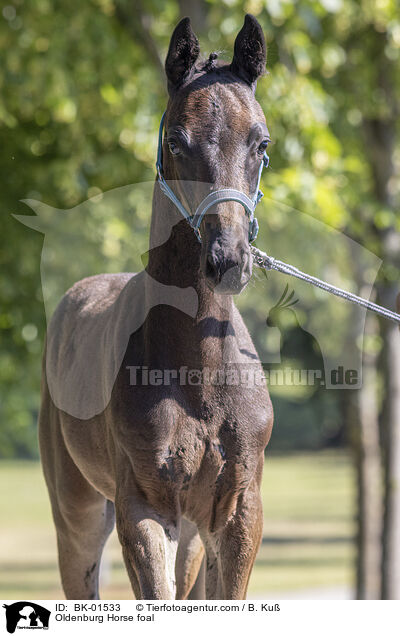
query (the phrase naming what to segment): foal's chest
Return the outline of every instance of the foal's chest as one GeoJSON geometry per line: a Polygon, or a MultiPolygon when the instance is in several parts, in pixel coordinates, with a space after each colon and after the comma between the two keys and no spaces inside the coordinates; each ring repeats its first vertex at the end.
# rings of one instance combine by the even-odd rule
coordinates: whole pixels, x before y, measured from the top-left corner
{"type": "Polygon", "coordinates": [[[196,413],[195,407],[201,403],[197,400],[188,401],[180,394],[157,399],[145,415],[140,425],[135,427],[135,432],[129,441],[130,450],[136,477],[142,489],[153,504],[169,505],[178,502],[182,513],[200,526],[217,523],[217,508],[222,507],[227,514],[234,507],[237,497],[254,479],[268,439],[269,420],[261,395],[230,393],[225,390],[223,400],[216,395],[203,403],[196,413]]]}

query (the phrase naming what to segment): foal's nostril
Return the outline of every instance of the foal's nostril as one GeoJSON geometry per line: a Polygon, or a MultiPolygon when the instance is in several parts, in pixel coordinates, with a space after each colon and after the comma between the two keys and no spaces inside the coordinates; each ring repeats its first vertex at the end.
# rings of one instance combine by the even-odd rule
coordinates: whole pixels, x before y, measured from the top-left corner
{"type": "Polygon", "coordinates": [[[240,291],[247,283],[251,274],[251,264],[249,256],[245,253],[238,254],[230,257],[226,255],[215,254],[211,249],[207,254],[205,262],[205,275],[209,283],[213,287],[217,286],[222,290],[221,285],[232,290],[240,291]]]}

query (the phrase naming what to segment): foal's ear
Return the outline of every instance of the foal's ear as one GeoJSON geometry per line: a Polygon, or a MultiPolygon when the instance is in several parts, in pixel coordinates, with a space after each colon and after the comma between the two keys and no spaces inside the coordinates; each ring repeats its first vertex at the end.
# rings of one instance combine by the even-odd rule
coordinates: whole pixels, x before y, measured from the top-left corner
{"type": "Polygon", "coordinates": [[[231,71],[252,87],[255,91],[257,80],[265,71],[267,53],[264,35],[260,25],[254,16],[247,14],[242,28],[236,38],[234,48],[234,54],[231,66],[231,71]]]}
{"type": "Polygon", "coordinates": [[[200,49],[198,40],[191,27],[190,19],[186,17],[179,22],[172,35],[168,52],[165,64],[165,68],[168,81],[168,90],[171,95],[183,82],[189,78],[194,69],[194,65],[199,55],[200,49]]]}

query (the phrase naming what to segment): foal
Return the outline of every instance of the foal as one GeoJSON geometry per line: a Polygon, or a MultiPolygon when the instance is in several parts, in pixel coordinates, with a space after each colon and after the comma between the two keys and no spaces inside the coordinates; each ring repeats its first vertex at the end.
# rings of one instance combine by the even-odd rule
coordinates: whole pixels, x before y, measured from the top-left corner
{"type": "MultiPolygon", "coordinates": [[[[62,583],[67,598],[98,598],[99,560],[115,520],[126,566],[136,599],[186,599],[195,583],[203,557],[206,563],[205,594],[208,599],[245,599],[249,577],[262,536],[262,513],[260,486],[265,448],[271,434],[272,410],[267,390],[262,382],[231,381],[242,377],[244,370],[263,375],[253,343],[231,296],[243,290],[253,272],[249,244],[249,220],[238,200],[216,203],[202,220],[198,236],[156,183],[154,189],[149,258],[145,273],[102,275],[81,280],[70,289],[59,304],[49,327],[44,362],[39,434],[42,460],[56,527],[62,583]],[[91,402],[87,380],[96,359],[101,361],[99,384],[105,406],[99,413],[85,408],[91,402]],[[155,370],[157,381],[150,386],[135,369],[155,370]],[[223,374],[224,382],[201,382],[206,374],[223,374]],[[70,409],[62,396],[69,395],[83,410],[70,409]],[[140,327],[136,320],[139,308],[144,318],[140,327]],[[168,381],[158,381],[168,369],[168,381]],[[196,380],[184,370],[196,370],[196,380]],[[122,341],[124,345],[122,357],[117,350],[122,341]]],[[[169,94],[162,151],[163,175],[182,204],[193,211],[210,189],[235,188],[252,198],[257,187],[257,177],[269,137],[263,113],[254,96],[256,81],[265,69],[266,51],[262,29],[254,18],[248,15],[236,41],[231,65],[216,65],[213,55],[205,65],[198,64],[199,44],[186,17],[173,32],[166,63],[169,94]]]]}

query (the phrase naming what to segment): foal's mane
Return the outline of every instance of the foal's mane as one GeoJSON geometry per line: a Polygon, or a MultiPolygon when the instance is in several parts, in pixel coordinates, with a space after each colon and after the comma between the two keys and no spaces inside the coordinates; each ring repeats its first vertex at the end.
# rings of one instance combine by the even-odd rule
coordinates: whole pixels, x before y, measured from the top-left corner
{"type": "Polygon", "coordinates": [[[191,90],[201,89],[216,83],[227,84],[238,83],[238,78],[231,70],[231,64],[230,64],[218,59],[218,52],[212,52],[208,57],[201,60],[195,67],[193,72],[182,85],[180,88],[185,90],[189,85],[191,90]]]}
{"type": "Polygon", "coordinates": [[[196,72],[203,72],[208,73],[213,71],[217,68],[224,64],[222,61],[218,60],[219,52],[212,52],[207,59],[202,60],[201,64],[196,66],[196,72]]]}

